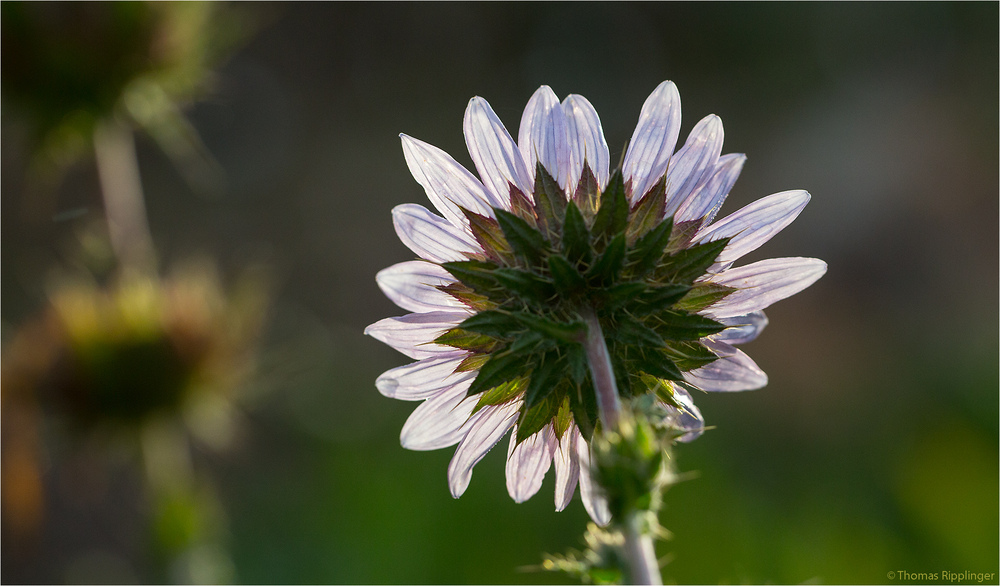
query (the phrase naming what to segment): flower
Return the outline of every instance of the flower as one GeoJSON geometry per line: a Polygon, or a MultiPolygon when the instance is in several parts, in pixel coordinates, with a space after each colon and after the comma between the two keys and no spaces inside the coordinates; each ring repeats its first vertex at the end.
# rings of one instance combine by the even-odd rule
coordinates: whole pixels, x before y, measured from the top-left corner
{"type": "Polygon", "coordinates": [[[474,465],[511,430],[506,468],[508,493],[519,503],[533,496],[554,464],[556,510],[565,509],[579,483],[585,508],[596,522],[609,521],[607,503],[592,483],[590,439],[599,424],[594,394],[581,344],[586,331],[580,312],[596,313],[607,344],[620,394],[625,399],[654,396],[661,416],[687,442],[699,435],[705,423],[689,391],[736,391],[760,388],[768,382],[765,373],[736,346],[756,338],[768,322],[762,309],[807,287],[826,272],[823,260],[802,258],[770,259],[734,268],[733,263],[765,242],[797,217],[811,196],[803,190],[786,191],[763,198],[718,221],[712,222],[745,163],[744,154],[721,155],[723,131],[719,117],[710,114],[695,125],[684,145],[674,153],[680,127],[680,100],[675,84],[666,80],[647,98],[620,169],[611,169],[609,151],[596,110],[583,96],[570,95],[561,102],[547,85],[537,89],[524,110],[516,144],[484,98],[473,97],[465,113],[464,133],[479,179],[443,151],[404,134],[401,138],[407,166],[441,216],[417,204],[398,205],[392,212],[397,235],[421,260],[403,262],[378,272],[377,281],[384,294],[411,314],[383,319],[368,327],[366,333],[418,361],[383,373],[375,383],[385,397],[422,402],[403,425],[400,443],[411,450],[432,450],[459,444],[448,470],[450,490],[457,499],[467,489],[474,465]]]}

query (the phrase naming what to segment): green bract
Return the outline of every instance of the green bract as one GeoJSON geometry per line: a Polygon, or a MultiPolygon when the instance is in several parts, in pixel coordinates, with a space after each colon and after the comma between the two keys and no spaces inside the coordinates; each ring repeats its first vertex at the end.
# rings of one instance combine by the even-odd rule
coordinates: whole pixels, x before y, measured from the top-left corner
{"type": "Polygon", "coordinates": [[[569,200],[548,171],[539,162],[531,199],[511,184],[512,211],[494,208],[495,219],[462,209],[484,253],[469,260],[442,264],[459,282],[439,288],[479,312],[437,338],[434,342],[471,352],[458,370],[480,370],[467,393],[480,396],[476,409],[503,404],[523,395],[523,404],[518,417],[517,442],[523,441],[552,421],[559,438],[574,420],[589,441],[598,422],[596,399],[582,344],[587,332],[579,311],[589,306],[597,315],[609,349],[619,391],[626,398],[652,393],[674,407],[671,382],[683,384],[683,372],[705,366],[718,358],[699,341],[727,326],[696,313],[732,293],[729,287],[696,282],[716,260],[729,238],[693,245],[689,242],[699,222],[673,223],[673,217],[664,218],[665,180],[661,180],[630,207],[620,170],[615,171],[602,193],[590,168],[585,165],[579,184],[569,200]]]}

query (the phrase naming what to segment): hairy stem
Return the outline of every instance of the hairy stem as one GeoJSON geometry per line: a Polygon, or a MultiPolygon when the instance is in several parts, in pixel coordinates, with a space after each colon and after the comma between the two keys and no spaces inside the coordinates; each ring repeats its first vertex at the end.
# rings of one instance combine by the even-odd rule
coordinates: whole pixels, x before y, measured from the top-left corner
{"type": "Polygon", "coordinates": [[[606,344],[599,321],[592,308],[586,307],[580,312],[587,327],[587,334],[584,346],[597,398],[599,414],[603,427],[607,430],[617,430],[620,417],[621,404],[614,374],[606,344]]]}
{"type": "Polygon", "coordinates": [[[624,527],[625,551],[629,564],[629,583],[633,584],[656,585],[663,585],[652,537],[647,533],[642,532],[639,516],[633,513],[628,516],[624,527]]]}
{"type": "MultiPolygon", "coordinates": [[[[580,312],[587,326],[587,335],[584,346],[597,398],[600,419],[605,431],[617,431],[619,427],[621,404],[613,369],[607,347],[599,321],[592,308],[586,307],[580,312]]],[[[661,585],[662,581],[651,535],[643,532],[639,516],[634,511],[623,520],[622,525],[625,541],[624,550],[629,563],[629,583],[636,584],[661,585]]]]}

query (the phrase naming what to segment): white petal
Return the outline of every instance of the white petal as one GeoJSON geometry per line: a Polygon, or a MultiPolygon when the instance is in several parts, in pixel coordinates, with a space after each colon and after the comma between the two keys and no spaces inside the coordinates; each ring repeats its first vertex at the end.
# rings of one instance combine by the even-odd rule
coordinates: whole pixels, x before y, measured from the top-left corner
{"type": "Polygon", "coordinates": [[[714,392],[733,392],[757,389],[767,385],[768,380],[767,375],[757,366],[751,358],[741,351],[728,344],[705,339],[703,343],[710,350],[720,356],[720,358],[701,368],[684,373],[685,380],[703,390],[714,392]]]}
{"type": "Polygon", "coordinates": [[[518,503],[524,502],[537,493],[541,486],[545,476],[552,463],[552,454],[556,445],[555,434],[551,424],[549,424],[517,445],[517,426],[515,425],[511,434],[506,467],[506,483],[508,492],[513,500],[518,503]]]}
{"type": "Polygon", "coordinates": [[[417,400],[426,399],[439,393],[441,389],[475,377],[478,372],[455,372],[455,370],[469,353],[457,350],[454,356],[443,355],[425,359],[386,371],[376,379],[376,387],[384,396],[401,400],[417,400]]]}
{"type": "Polygon", "coordinates": [[[756,311],[746,315],[726,318],[719,318],[719,322],[730,327],[717,334],[711,336],[712,339],[734,345],[747,343],[755,340],[768,324],[768,319],[763,311],[756,311]]]}
{"type": "Polygon", "coordinates": [[[416,312],[423,312],[443,310],[454,311],[467,310],[467,306],[452,296],[437,289],[438,285],[447,285],[455,282],[454,277],[439,265],[423,261],[405,261],[379,271],[376,276],[377,283],[384,294],[401,308],[416,312]]]}
{"type": "Polygon", "coordinates": [[[679,134],[681,119],[680,97],[675,85],[670,81],[665,81],[658,86],[645,102],[641,110],[637,126],[632,136],[623,164],[623,176],[626,181],[631,180],[631,195],[634,200],[640,198],[666,171],[679,134]]]}
{"type": "Polygon", "coordinates": [[[665,216],[672,216],[680,204],[684,201],[700,186],[710,178],[721,153],[724,135],[721,119],[713,113],[699,121],[692,130],[684,146],[671,158],[667,172],[665,216]]]}
{"type": "Polygon", "coordinates": [[[713,170],[710,178],[702,183],[678,208],[674,216],[675,222],[695,220],[701,220],[705,223],[711,222],[722,205],[736,181],[746,161],[746,156],[742,154],[728,154],[720,157],[713,170]]]}
{"type": "Polygon", "coordinates": [[[388,345],[414,359],[421,359],[435,357],[454,357],[456,349],[449,346],[434,344],[433,340],[468,317],[468,313],[436,311],[424,313],[413,313],[400,317],[385,318],[367,327],[364,333],[388,345]]]}
{"type": "Polygon", "coordinates": [[[588,100],[582,96],[573,94],[564,99],[562,105],[566,117],[570,158],[569,180],[567,188],[571,193],[580,179],[585,161],[593,172],[601,189],[605,187],[609,178],[610,153],[597,112],[588,100]]]}
{"type": "Polygon", "coordinates": [[[688,391],[679,385],[673,385],[674,391],[673,396],[676,402],[680,404],[680,409],[667,405],[668,409],[675,413],[674,425],[680,430],[684,430],[688,431],[677,440],[685,443],[690,442],[702,435],[705,426],[703,417],[700,411],[694,403],[688,391]]]}
{"type": "Polygon", "coordinates": [[[694,242],[707,242],[727,237],[732,239],[722,252],[709,272],[715,272],[729,266],[744,255],[754,250],[766,242],[795,219],[810,200],[810,194],[802,190],[791,190],[770,195],[748,205],[698,232],[694,237],[694,242]]]}
{"type": "Polygon", "coordinates": [[[469,431],[458,447],[449,465],[448,472],[449,487],[454,498],[458,498],[465,492],[471,480],[472,469],[503,437],[515,423],[521,404],[519,400],[499,406],[488,406],[483,408],[473,416],[468,425],[469,431]]]}
{"type": "Polygon", "coordinates": [[[536,162],[540,161],[545,169],[556,179],[560,186],[566,189],[569,170],[569,151],[567,143],[567,123],[565,114],[555,93],[547,86],[542,85],[533,95],[526,106],[521,119],[518,138],[519,149],[527,166],[528,172],[534,182],[536,162]]]}
{"type": "Polygon", "coordinates": [[[456,444],[468,433],[468,428],[464,427],[478,401],[477,397],[465,397],[472,380],[472,378],[445,388],[435,396],[425,401],[412,412],[401,430],[400,439],[402,447],[412,450],[422,451],[439,449],[456,444]]]}
{"type": "Polygon", "coordinates": [[[580,469],[579,478],[581,496],[586,510],[590,516],[598,525],[605,526],[610,522],[611,516],[606,499],[602,493],[602,488],[593,481],[590,468],[591,456],[590,446],[577,430],[578,436],[576,440],[577,446],[577,455],[580,469]]]}
{"type": "Polygon", "coordinates": [[[398,236],[405,245],[422,258],[435,262],[464,261],[473,252],[482,252],[481,248],[471,235],[421,206],[416,204],[400,204],[392,210],[393,222],[398,236]]]}
{"type": "Polygon", "coordinates": [[[576,490],[580,471],[576,449],[577,439],[579,432],[574,423],[564,432],[553,453],[555,472],[555,507],[558,512],[564,510],[571,500],[576,490]]]}
{"type": "Polygon", "coordinates": [[[794,257],[764,260],[741,267],[727,270],[706,280],[706,281],[738,289],[717,303],[700,312],[713,319],[739,316],[763,309],[806,288],[825,274],[827,267],[826,263],[819,259],[794,257]]]}
{"type": "Polygon", "coordinates": [[[504,208],[509,209],[510,183],[529,196],[533,190],[533,184],[524,159],[511,137],[488,103],[482,97],[474,97],[470,102],[465,113],[464,124],[465,139],[472,159],[486,188],[500,201],[505,203],[504,208]]]}
{"type": "Polygon", "coordinates": [[[482,215],[493,217],[493,207],[503,207],[502,201],[486,190],[482,183],[472,174],[441,149],[401,133],[401,138],[405,160],[414,178],[424,189],[429,199],[441,214],[457,227],[465,227],[467,221],[459,206],[482,215]]]}

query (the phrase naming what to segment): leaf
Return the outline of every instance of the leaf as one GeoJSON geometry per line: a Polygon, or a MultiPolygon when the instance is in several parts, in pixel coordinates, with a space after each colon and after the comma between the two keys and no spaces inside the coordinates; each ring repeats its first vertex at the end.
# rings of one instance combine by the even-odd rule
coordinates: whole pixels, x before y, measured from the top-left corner
{"type": "MultiPolygon", "coordinates": [[[[511,205],[511,212],[528,222],[532,227],[537,227],[536,219],[534,215],[534,206],[522,191],[508,181],[509,193],[509,197],[511,205]]],[[[494,208],[495,212],[498,209],[494,208]]]]}
{"type": "Polygon", "coordinates": [[[670,308],[681,299],[690,291],[691,287],[684,285],[671,284],[662,286],[645,286],[643,291],[629,300],[634,301],[628,306],[631,313],[636,316],[640,317],[659,312],[670,308]]]}
{"type": "Polygon", "coordinates": [[[540,226],[554,243],[557,239],[559,231],[562,225],[566,207],[566,198],[565,194],[556,181],[539,161],[536,161],[536,168],[534,190],[535,210],[540,226]]]}
{"type": "Polygon", "coordinates": [[[578,385],[582,384],[587,376],[588,366],[585,353],[582,345],[573,345],[568,348],[567,355],[567,365],[570,376],[574,383],[578,385]]]}
{"type": "Polygon", "coordinates": [[[604,251],[585,274],[585,278],[590,282],[601,286],[613,283],[616,279],[621,270],[625,258],[626,244],[624,234],[619,234],[613,238],[604,251]]]}
{"type": "Polygon", "coordinates": [[[522,377],[507,382],[497,386],[482,393],[472,413],[474,414],[483,407],[491,405],[498,405],[506,403],[515,398],[523,392],[526,383],[526,379],[522,377]]]}
{"type": "Polygon", "coordinates": [[[727,327],[709,318],[699,315],[667,310],[656,314],[653,318],[655,331],[665,340],[674,340],[678,341],[695,340],[721,331],[727,327]]]}
{"type": "Polygon", "coordinates": [[[681,372],[671,359],[661,351],[654,351],[656,352],[640,353],[631,359],[633,365],[637,371],[644,372],[654,377],[669,380],[682,380],[683,376],[681,372]]]}
{"type": "Polygon", "coordinates": [[[629,217],[627,231],[628,244],[632,245],[637,239],[662,222],[664,217],[666,198],[665,187],[666,177],[664,176],[637,201],[629,217]]]}
{"type": "Polygon", "coordinates": [[[464,284],[477,292],[488,296],[491,292],[495,293],[499,284],[492,273],[499,267],[496,263],[484,261],[469,260],[442,263],[441,266],[464,284]]]}
{"type": "Polygon", "coordinates": [[[663,352],[682,370],[687,371],[697,369],[717,360],[718,356],[713,353],[698,342],[692,341],[685,342],[681,341],[670,341],[667,345],[663,352]]]}
{"type": "Polygon", "coordinates": [[[663,255],[670,237],[673,220],[669,218],[661,222],[635,242],[634,247],[628,252],[628,272],[635,278],[640,278],[655,267],[663,255]]]}
{"type": "Polygon", "coordinates": [[[590,233],[586,226],[586,222],[580,210],[574,202],[569,202],[565,211],[565,218],[562,237],[562,250],[569,261],[576,264],[590,262],[592,255],[590,240],[590,233]]]}
{"type": "Polygon", "coordinates": [[[693,236],[695,235],[702,224],[702,220],[688,220],[675,223],[668,247],[671,252],[682,250],[688,246],[693,236]]]}
{"type": "Polygon", "coordinates": [[[540,362],[532,371],[524,396],[525,408],[531,408],[552,392],[554,386],[563,373],[565,365],[556,352],[550,351],[543,355],[540,362]]]}
{"type": "Polygon", "coordinates": [[[488,256],[494,261],[501,262],[512,258],[512,250],[496,220],[460,207],[469,223],[472,234],[488,256]]]}
{"type": "Polygon", "coordinates": [[[559,255],[553,255],[548,258],[549,268],[556,288],[562,295],[569,296],[586,288],[587,283],[576,267],[563,257],[559,255]]]}
{"type": "Polygon", "coordinates": [[[473,352],[492,352],[497,346],[499,342],[492,337],[480,333],[476,333],[459,328],[454,328],[449,330],[434,340],[435,343],[473,352]]]}
{"type": "Polygon", "coordinates": [[[554,321],[532,313],[524,312],[517,312],[511,314],[527,327],[557,341],[571,343],[581,343],[586,335],[586,327],[581,321],[565,322],[554,321]]]}
{"type": "Polygon", "coordinates": [[[516,331],[524,329],[520,322],[508,313],[497,310],[479,312],[469,317],[457,326],[461,329],[494,338],[500,339],[512,337],[516,331]]]}
{"type": "Polygon", "coordinates": [[[493,275],[497,282],[509,291],[523,300],[530,302],[545,302],[556,295],[554,284],[531,272],[513,268],[502,268],[494,271],[493,275]]]}
{"type": "Polygon", "coordinates": [[[612,311],[619,308],[627,306],[634,302],[637,297],[651,286],[639,281],[627,281],[612,285],[604,289],[604,302],[603,309],[607,311],[612,311]]]}
{"type": "Polygon", "coordinates": [[[569,426],[573,421],[573,417],[570,398],[568,395],[564,395],[560,404],[556,415],[553,421],[553,427],[557,440],[561,440],[564,433],[568,430],[569,426]]]}
{"type": "Polygon", "coordinates": [[[700,283],[691,288],[689,292],[676,303],[675,307],[680,310],[691,312],[698,312],[716,303],[729,295],[737,289],[730,287],[713,283],[700,283]]]}
{"type": "Polygon", "coordinates": [[[718,256],[729,242],[729,238],[723,238],[718,240],[693,246],[680,251],[667,257],[664,262],[657,271],[657,277],[661,276],[672,282],[683,283],[689,283],[699,277],[704,275],[707,268],[713,264],[718,256]]]}
{"type": "Polygon", "coordinates": [[[598,181],[586,160],[576,189],[573,195],[573,200],[585,218],[592,220],[597,212],[600,199],[600,190],[598,181]]]}
{"type": "Polygon", "coordinates": [[[616,170],[609,180],[608,184],[601,195],[600,206],[595,217],[591,232],[595,239],[607,242],[624,231],[627,224],[629,208],[620,170],[616,170]]]}
{"type": "Polygon", "coordinates": [[[657,332],[625,313],[621,313],[618,318],[618,322],[613,332],[617,342],[631,346],[642,346],[652,348],[661,348],[664,344],[664,340],[657,332]]]}
{"type": "Polygon", "coordinates": [[[460,364],[456,367],[455,372],[469,372],[478,370],[490,359],[490,354],[474,353],[465,357],[460,364]]]}
{"type": "Polygon", "coordinates": [[[491,354],[489,360],[482,365],[476,378],[472,383],[468,391],[468,395],[474,395],[510,381],[529,372],[532,366],[530,362],[526,361],[526,356],[520,353],[513,353],[509,351],[491,354]]]}
{"type": "Polygon", "coordinates": [[[497,221],[507,241],[513,249],[515,255],[527,261],[530,266],[538,266],[548,248],[548,244],[544,236],[536,229],[523,219],[509,212],[496,209],[497,221]]]}
{"type": "Polygon", "coordinates": [[[543,428],[555,418],[558,413],[559,403],[551,393],[542,401],[530,408],[526,404],[522,407],[522,411],[518,421],[516,441],[520,443],[543,428]]]}
{"type": "Polygon", "coordinates": [[[571,408],[574,420],[584,439],[589,442],[593,436],[598,420],[598,410],[596,402],[596,394],[589,380],[587,380],[583,385],[578,385],[576,389],[571,392],[571,408]]]}
{"type": "Polygon", "coordinates": [[[450,295],[470,308],[477,311],[482,311],[495,308],[498,305],[485,296],[474,292],[471,288],[460,282],[456,282],[445,285],[439,285],[435,287],[441,291],[450,295]]]}

